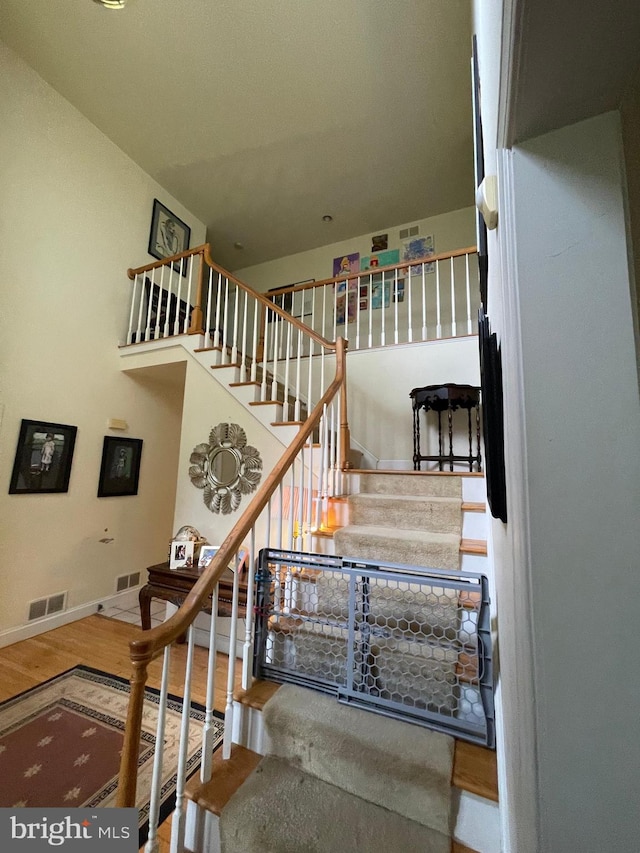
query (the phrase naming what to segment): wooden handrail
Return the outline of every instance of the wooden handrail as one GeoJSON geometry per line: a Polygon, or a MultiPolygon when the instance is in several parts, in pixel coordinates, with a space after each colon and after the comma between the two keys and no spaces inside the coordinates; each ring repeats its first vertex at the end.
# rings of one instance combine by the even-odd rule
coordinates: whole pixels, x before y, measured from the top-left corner
{"type": "Polygon", "coordinates": [[[298,454],[322,417],[325,407],[340,390],[345,381],[347,341],[339,337],[332,347],[336,354],[336,370],[335,377],[274,468],[264,482],[237,523],[224,540],[211,564],[197,580],[178,611],[161,625],[146,632],[143,637],[131,641],[129,645],[132,664],[131,691],[120,770],[117,807],[134,807],[135,801],[137,776],[138,746],[141,732],[142,712],[148,664],[160,655],[164,649],[182,635],[193,622],[229,564],[232,560],[298,454]]]}
{"type": "Polygon", "coordinates": [[[279,315],[316,342],[322,347],[332,351],[336,350],[336,342],[329,341],[296,318],[274,303],[262,293],[255,290],[241,281],[228,271],[216,264],[210,257],[210,248],[209,244],[205,244],[204,251],[204,257],[206,262],[211,268],[220,273],[235,284],[239,288],[249,293],[252,297],[256,299],[267,309],[279,315]]]}
{"type": "Polygon", "coordinates": [[[477,253],[477,246],[473,246],[439,254],[435,254],[396,264],[379,267],[321,280],[302,285],[274,288],[268,292],[273,296],[307,290],[347,280],[352,280],[358,277],[362,278],[380,273],[403,269],[423,263],[430,263],[471,254],[477,253]]]}
{"type": "MultiPolygon", "coordinates": [[[[261,293],[252,288],[213,261],[210,254],[210,244],[202,244],[201,246],[191,249],[154,263],[149,264],[127,271],[128,277],[132,280],[139,274],[165,266],[171,265],[183,258],[193,255],[201,254],[204,261],[208,266],[225,277],[239,288],[261,303],[263,307],[279,315],[316,342],[322,347],[334,352],[337,344],[326,339],[298,319],[294,317],[261,293]]],[[[204,267],[201,266],[197,288],[196,301],[190,320],[189,334],[196,334],[204,331],[202,323],[202,293],[204,281],[204,267]]]]}
{"type": "Polygon", "coordinates": [[[127,269],[127,276],[132,280],[139,274],[165,266],[170,263],[172,264],[184,258],[197,254],[203,254],[205,249],[208,248],[208,244],[203,244],[199,246],[182,252],[162,260],[133,269],[127,269]]]}

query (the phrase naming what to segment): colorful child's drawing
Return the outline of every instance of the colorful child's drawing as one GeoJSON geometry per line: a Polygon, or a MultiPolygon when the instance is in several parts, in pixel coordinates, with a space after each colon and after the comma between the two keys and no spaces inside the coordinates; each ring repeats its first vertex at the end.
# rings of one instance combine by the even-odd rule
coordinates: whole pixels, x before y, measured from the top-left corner
{"type": "MultiPolygon", "coordinates": [[[[406,240],[402,243],[402,261],[410,261],[424,258],[434,254],[434,239],[432,235],[429,236],[416,237],[406,240]]],[[[410,267],[412,275],[417,275],[422,273],[422,264],[410,267]]],[[[434,271],[435,267],[434,263],[424,264],[424,269],[425,273],[430,273],[434,271]]]]}
{"type": "Polygon", "coordinates": [[[348,275],[352,273],[358,273],[360,266],[359,261],[360,257],[359,253],[352,253],[347,255],[335,258],[333,261],[333,277],[339,277],[348,275]]]}
{"type": "Polygon", "coordinates": [[[358,287],[357,280],[345,280],[336,283],[336,325],[342,325],[353,322],[356,318],[358,305],[358,287]]]}
{"type": "Polygon", "coordinates": [[[363,271],[376,268],[394,265],[399,263],[400,255],[400,250],[396,249],[397,250],[391,250],[379,252],[370,256],[364,256],[361,260],[360,269],[363,271]]]}

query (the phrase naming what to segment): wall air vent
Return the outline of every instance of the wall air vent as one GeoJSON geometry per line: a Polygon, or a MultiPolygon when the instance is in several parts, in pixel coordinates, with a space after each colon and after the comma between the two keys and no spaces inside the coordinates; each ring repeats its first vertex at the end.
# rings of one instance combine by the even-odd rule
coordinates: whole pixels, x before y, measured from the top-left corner
{"type": "Polygon", "coordinates": [[[63,612],[66,608],[66,597],[67,593],[63,592],[41,599],[30,602],[29,607],[28,620],[31,621],[56,613],[63,612]]]}
{"type": "Polygon", "coordinates": [[[414,225],[400,230],[399,235],[399,240],[405,240],[415,236],[419,236],[420,229],[418,225],[414,225]]]}
{"type": "Polygon", "coordinates": [[[121,592],[136,586],[140,585],[140,572],[136,572],[131,574],[120,576],[116,579],[116,592],[121,592]]]}

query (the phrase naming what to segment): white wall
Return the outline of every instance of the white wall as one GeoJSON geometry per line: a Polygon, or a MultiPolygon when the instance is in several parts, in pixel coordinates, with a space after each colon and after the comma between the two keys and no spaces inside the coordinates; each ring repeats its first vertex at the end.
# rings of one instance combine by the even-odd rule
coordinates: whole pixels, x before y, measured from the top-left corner
{"type": "Polygon", "coordinates": [[[515,234],[517,246],[517,285],[520,307],[530,540],[530,581],[533,624],[541,851],[572,850],[594,853],[609,849],[630,850],[637,848],[637,792],[640,785],[640,740],[629,735],[637,726],[640,686],[632,672],[636,633],[640,487],[640,419],[624,212],[619,114],[609,113],[518,146],[513,155],[515,234]]]}
{"type": "Polygon", "coordinates": [[[0,480],[1,558],[0,632],[25,623],[28,601],[68,589],[70,608],[114,594],[117,575],[140,570],[164,557],[172,526],[182,388],[177,374],[156,373],[133,379],[120,372],[117,340],[123,336],[130,285],[125,269],[151,261],[146,251],[154,196],[158,198],[191,226],[194,245],[204,240],[205,228],[6,47],[0,43],[0,234],[1,238],[0,401],[4,414],[0,430],[0,480]],[[40,419],[79,427],[68,494],[7,495],[21,419],[40,419]],[[114,417],[125,419],[130,426],[124,435],[144,439],[138,496],[96,498],[106,419],[114,417]],[[115,539],[109,546],[98,542],[104,537],[115,539]]]}
{"type": "MultiPolygon", "coordinates": [[[[349,253],[359,252],[361,257],[371,255],[371,239],[374,233],[354,237],[349,240],[331,243],[321,247],[274,260],[258,265],[237,269],[235,273],[241,280],[261,292],[278,287],[284,287],[298,281],[312,279],[318,281],[333,277],[333,259],[349,253]]],[[[420,225],[420,236],[433,235],[436,253],[473,246],[476,242],[474,208],[466,208],[410,223],[391,226],[374,234],[388,233],[388,249],[400,249],[399,230],[410,225],[420,225]]],[[[331,240],[331,223],[327,227],[327,240],[331,240]]],[[[212,246],[212,254],[215,261],[215,246],[212,246]]]]}

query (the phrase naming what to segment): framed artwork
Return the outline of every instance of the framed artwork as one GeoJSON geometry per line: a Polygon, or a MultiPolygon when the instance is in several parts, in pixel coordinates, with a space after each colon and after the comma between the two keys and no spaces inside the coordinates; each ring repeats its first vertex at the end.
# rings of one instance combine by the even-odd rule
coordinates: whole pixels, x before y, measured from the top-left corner
{"type": "Polygon", "coordinates": [[[504,418],[503,385],[501,353],[496,334],[491,331],[490,322],[481,304],[479,311],[478,323],[482,400],[482,415],[485,451],[485,475],[488,503],[493,516],[507,523],[507,501],[504,440],[504,418]]]}
{"type": "MultiPolygon", "coordinates": [[[[434,239],[433,235],[419,237],[413,237],[402,242],[402,262],[417,260],[434,254],[434,239]]],[[[412,275],[418,275],[422,274],[422,264],[418,264],[410,268],[412,275]]],[[[435,269],[434,263],[427,263],[423,265],[425,273],[432,273],[435,269]]]]}
{"type": "Polygon", "coordinates": [[[349,323],[355,322],[358,308],[358,285],[357,280],[344,280],[335,283],[336,295],[336,325],[345,325],[349,323]]]}
{"type": "Polygon", "coordinates": [[[366,256],[361,259],[361,271],[364,271],[388,266],[397,265],[400,261],[400,249],[393,250],[381,251],[370,256],[366,256]]]}
{"type": "Polygon", "coordinates": [[[205,568],[209,566],[218,551],[220,546],[203,545],[200,550],[198,565],[199,568],[205,568]]]}
{"type": "MultiPolygon", "coordinates": [[[[315,292],[313,288],[294,292],[292,291],[276,294],[269,297],[273,303],[280,307],[285,311],[295,317],[310,316],[315,296],[315,292]]],[[[314,283],[316,279],[310,279],[295,282],[285,287],[294,287],[302,285],[314,283]]],[[[275,312],[269,311],[268,318],[268,322],[272,322],[275,316],[275,312]]],[[[279,287],[270,289],[267,293],[283,289],[279,287]]]]}
{"type": "Polygon", "coordinates": [[[9,494],[34,493],[63,493],[68,491],[69,480],[77,431],[77,427],[69,425],[22,419],[9,490],[9,494]]]}
{"type": "Polygon", "coordinates": [[[104,436],[102,459],[97,496],[100,497],[137,495],[138,485],[142,446],[143,440],[122,437],[104,436]]]}
{"type": "Polygon", "coordinates": [[[339,257],[333,259],[333,277],[335,278],[359,272],[359,266],[360,253],[352,253],[339,257]]]}
{"type": "Polygon", "coordinates": [[[380,234],[372,237],[372,241],[371,252],[377,252],[387,250],[388,246],[388,234],[380,234]]]}
{"type": "Polygon", "coordinates": [[[405,297],[405,278],[399,278],[396,280],[394,279],[391,284],[393,295],[393,301],[399,303],[404,301],[405,297]]]}
{"type": "Polygon", "coordinates": [[[170,553],[170,570],[184,569],[193,567],[193,559],[195,542],[191,541],[178,541],[174,540],[171,544],[170,553]]]}
{"type": "MultiPolygon", "coordinates": [[[[154,200],[148,250],[149,254],[160,260],[164,259],[185,251],[189,248],[190,234],[190,228],[158,200],[154,200]]],[[[173,269],[178,270],[182,269],[182,274],[186,275],[186,264],[175,263],[173,269]]]]}

